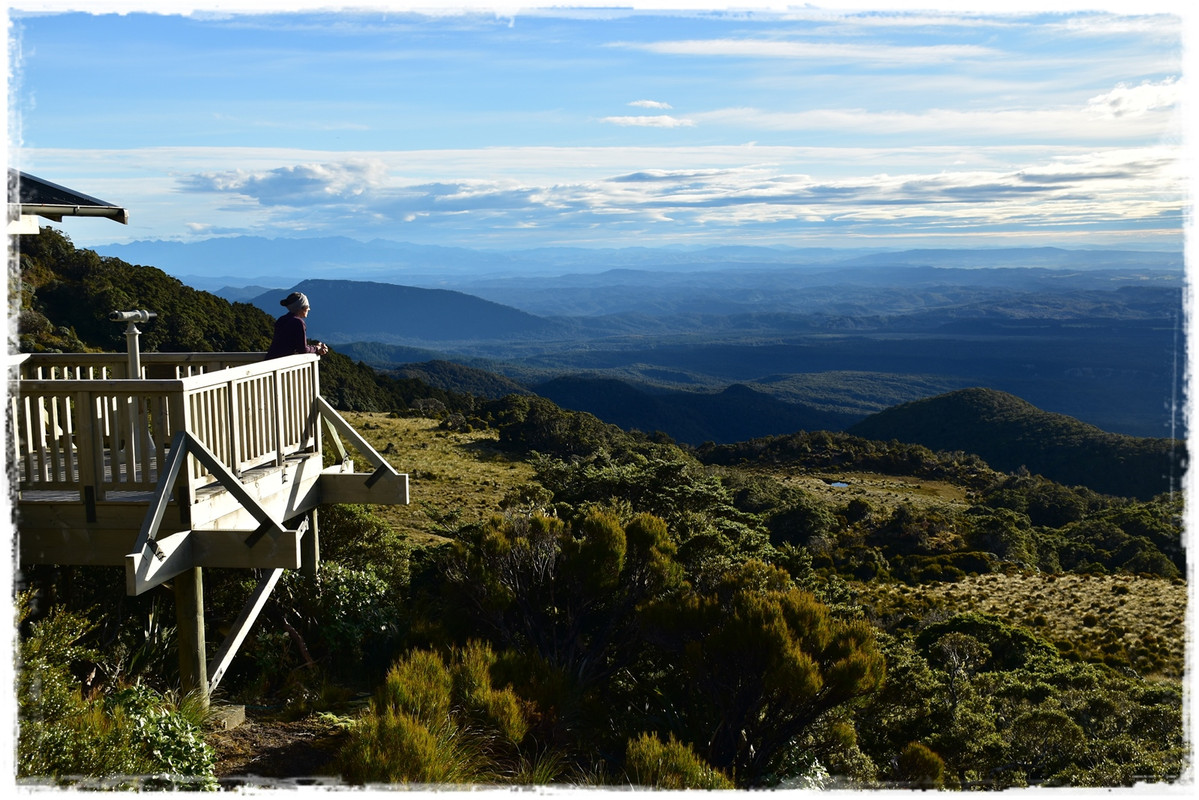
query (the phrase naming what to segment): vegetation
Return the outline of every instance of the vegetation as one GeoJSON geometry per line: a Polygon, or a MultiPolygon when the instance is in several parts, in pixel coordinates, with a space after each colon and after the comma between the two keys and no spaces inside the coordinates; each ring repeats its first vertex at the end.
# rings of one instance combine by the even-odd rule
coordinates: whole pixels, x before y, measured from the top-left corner
{"type": "Polygon", "coordinates": [[[58,785],[84,788],[215,789],[214,755],[202,737],[200,705],[186,699],[174,702],[148,687],[134,683],[103,693],[93,683],[100,666],[95,660],[101,655],[84,642],[95,626],[83,614],[56,607],[40,621],[30,622],[30,595],[18,597],[18,617],[25,626],[17,652],[17,714],[19,725],[16,759],[18,779],[41,778],[58,785]]]}
{"type": "Polygon", "coordinates": [[[849,431],[859,436],[886,441],[900,438],[937,450],[964,451],[977,454],[998,470],[1015,471],[1024,468],[1068,485],[1083,485],[1103,493],[1127,495],[1146,499],[1177,487],[1186,460],[1183,442],[1167,439],[1148,439],[1107,433],[1065,415],[1047,413],[1014,396],[988,389],[971,388],[912,402],[884,410],[852,426],[849,431]]]}
{"type": "MultiPolygon", "coordinates": [[[[337,709],[350,729],[335,768],[347,783],[652,786],[665,789],[791,787],[999,789],[1023,785],[1112,787],[1175,780],[1191,763],[1182,723],[1186,592],[1180,494],[1097,491],[1022,471],[1000,471],[974,453],[818,431],[687,449],[660,434],[631,432],[529,394],[487,397],[432,388],[417,378],[385,377],[342,357],[322,359],[323,390],[375,447],[411,477],[414,505],[402,508],[322,507],[318,513],[323,561],[316,577],[287,574],[221,685],[223,699],[280,706],[296,717],[337,709]],[[372,698],[361,711],[347,701],[356,694],[372,698]]],[[[124,598],[121,569],[26,569],[20,631],[18,765],[22,779],[136,787],[210,788],[215,770],[198,715],[174,690],[170,593],[124,598]]],[[[24,249],[22,301],[31,319],[65,312],[42,296],[66,284],[101,296],[140,268],[94,262],[48,237],[44,250],[24,249]],[[55,259],[87,265],[72,279],[55,259]]],[[[237,571],[208,570],[205,612],[213,638],[243,605],[250,583],[237,571]]],[[[60,316],[21,335],[29,347],[107,347],[84,320],[60,316]]],[[[164,349],[192,347],[180,332],[157,342],[164,349]]],[[[146,287],[166,278],[150,269],[146,287]]]]}

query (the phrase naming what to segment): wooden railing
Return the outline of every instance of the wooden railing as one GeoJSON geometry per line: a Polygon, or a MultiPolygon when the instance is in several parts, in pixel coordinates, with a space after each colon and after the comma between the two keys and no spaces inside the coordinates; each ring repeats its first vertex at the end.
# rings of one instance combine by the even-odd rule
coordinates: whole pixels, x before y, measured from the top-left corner
{"type": "MultiPolygon", "coordinates": [[[[186,430],[234,474],[272,463],[281,465],[287,456],[320,446],[320,426],[316,424],[314,401],[319,394],[318,357],[308,354],[263,361],[262,353],[151,353],[140,355],[144,378],[128,379],[128,360],[121,354],[40,354],[21,357],[10,371],[17,376],[8,383],[13,436],[12,465],[21,492],[44,489],[78,491],[85,503],[105,499],[115,491],[153,491],[175,433],[186,430]]],[[[189,497],[215,479],[197,459],[189,459],[186,488],[189,497]]]]}

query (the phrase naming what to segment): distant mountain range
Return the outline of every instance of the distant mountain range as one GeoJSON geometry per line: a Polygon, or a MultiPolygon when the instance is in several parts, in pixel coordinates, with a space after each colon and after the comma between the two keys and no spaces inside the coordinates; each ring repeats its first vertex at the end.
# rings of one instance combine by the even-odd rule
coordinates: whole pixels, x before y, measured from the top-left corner
{"type": "Polygon", "coordinates": [[[585,248],[543,248],[496,251],[422,245],[380,239],[364,242],[344,237],[282,238],[239,236],[212,238],[193,242],[143,241],[95,246],[97,254],[117,257],[129,263],[154,266],[198,289],[213,291],[250,284],[271,287],[313,278],[374,281],[441,288],[473,289],[465,285],[475,280],[597,274],[612,270],[651,271],[660,275],[824,267],[838,270],[905,267],[1000,268],[1033,267],[1072,270],[1125,269],[1183,271],[1182,251],[1070,250],[1055,248],[954,249],[900,251],[878,248],[778,247],[757,246],[585,248]]]}
{"type": "MultiPolygon", "coordinates": [[[[1078,286],[1060,291],[1028,290],[1017,281],[998,292],[993,308],[974,302],[969,285],[915,287],[897,302],[888,287],[860,308],[836,313],[661,316],[626,314],[593,318],[545,318],[462,292],[374,282],[319,279],[259,292],[252,303],[234,303],[188,287],[165,273],[75,250],[62,237],[46,232],[22,242],[20,340],[24,352],[119,347],[119,329],[107,319],[114,298],[159,314],[142,334],[147,350],[263,350],[284,291],[299,287],[314,302],[310,330],[315,337],[354,336],[322,362],[322,381],[339,407],[369,410],[403,409],[418,397],[435,397],[462,413],[477,407],[473,398],[537,392],[563,408],[584,411],[625,428],[664,432],[686,444],[795,436],[797,431],[846,431],[858,437],[922,444],[934,449],[975,453],[1002,470],[1028,469],[1054,479],[1124,495],[1146,496],[1176,486],[1182,469],[1183,426],[1180,369],[1186,343],[1182,317],[1182,288],[1174,273],[1126,268],[1092,271],[1108,288],[1078,286]],[[1154,431],[1151,438],[1108,433],[1120,429],[1154,431]],[[404,341],[382,344],[383,334],[404,341]]],[[[1034,285],[1047,278],[1031,268],[1023,272],[1034,285]]],[[[978,283],[998,282],[984,270],[978,283]]]]}
{"type": "Polygon", "coordinates": [[[308,324],[310,335],[330,343],[354,341],[397,342],[432,342],[482,339],[497,340],[541,335],[555,328],[553,323],[522,311],[458,292],[381,283],[322,279],[306,280],[285,289],[267,291],[251,299],[250,303],[275,316],[286,314],[279,301],[291,291],[299,291],[308,296],[312,309],[308,324]]]}
{"type": "Polygon", "coordinates": [[[309,294],[314,305],[309,334],[380,370],[436,361],[483,369],[525,387],[537,387],[569,405],[643,429],[663,430],[684,443],[785,431],[801,426],[847,425],[889,406],[968,386],[987,386],[1108,430],[1141,436],[1184,435],[1184,267],[1181,253],[1043,248],[884,251],[739,246],[703,248],[550,249],[491,252],[332,238],[295,240],[242,237],[195,243],[138,243],[106,250],[179,276],[194,268],[208,280],[221,280],[217,295],[280,315],[279,298],[295,287],[309,294]],[[729,390],[751,393],[739,399],[755,409],[734,414],[720,399],[729,390]]]}

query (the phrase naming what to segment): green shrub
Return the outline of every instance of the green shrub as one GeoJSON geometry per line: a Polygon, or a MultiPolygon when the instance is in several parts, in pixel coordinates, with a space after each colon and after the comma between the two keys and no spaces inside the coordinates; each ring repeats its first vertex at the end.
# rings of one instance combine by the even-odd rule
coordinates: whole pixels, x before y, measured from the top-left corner
{"type": "Polygon", "coordinates": [[[349,741],[340,754],[341,773],[344,779],[353,784],[453,784],[477,782],[479,778],[478,753],[464,747],[458,730],[449,726],[433,729],[410,714],[389,709],[367,716],[354,727],[349,741]]]}
{"type": "Polygon", "coordinates": [[[322,566],[335,562],[342,567],[362,572],[369,570],[385,581],[393,592],[403,592],[409,583],[410,573],[411,544],[405,535],[396,531],[368,506],[357,504],[334,504],[320,507],[318,519],[322,566]]]}
{"type": "Polygon", "coordinates": [[[907,787],[925,789],[942,787],[944,782],[945,764],[939,755],[926,746],[918,742],[910,742],[899,755],[896,770],[896,778],[907,787]]]}
{"type": "Polygon", "coordinates": [[[488,645],[473,643],[451,653],[448,661],[432,651],[415,650],[395,664],[373,699],[369,712],[356,724],[339,758],[343,778],[354,784],[433,783],[444,784],[504,782],[518,776],[536,775],[544,783],[556,776],[558,761],[544,753],[532,760],[519,751],[530,727],[525,707],[510,688],[496,688],[491,672],[497,658],[488,645]]]}
{"type": "MultiPolygon", "coordinates": [[[[98,653],[79,644],[94,628],[85,616],[56,607],[41,621],[30,625],[18,648],[18,719],[17,776],[25,780],[48,779],[64,785],[100,785],[112,788],[167,788],[184,789],[215,788],[215,756],[203,739],[192,709],[173,709],[164,697],[146,686],[120,687],[104,697],[85,699],[69,669],[72,662],[95,659],[98,653]]],[[[22,620],[28,618],[30,595],[19,598],[18,608],[22,620]]]]}
{"type": "Polygon", "coordinates": [[[394,642],[399,635],[400,599],[388,584],[371,569],[357,570],[326,561],[315,577],[308,577],[298,572],[288,571],[281,579],[272,596],[275,612],[283,616],[303,638],[310,656],[328,667],[331,676],[343,678],[361,678],[364,664],[375,669],[375,676],[382,674],[394,653],[394,642]]]}
{"type": "Polygon", "coordinates": [[[625,770],[629,782],[635,786],[672,790],[691,789],[735,789],[734,783],[698,756],[689,745],[679,742],[672,733],[664,744],[655,734],[644,733],[627,742],[625,770]]]}

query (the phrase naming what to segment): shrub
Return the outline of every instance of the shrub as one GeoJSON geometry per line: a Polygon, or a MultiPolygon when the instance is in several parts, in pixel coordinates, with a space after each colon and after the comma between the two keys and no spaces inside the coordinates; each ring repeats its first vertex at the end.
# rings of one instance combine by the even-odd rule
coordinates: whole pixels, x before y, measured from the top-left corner
{"type": "Polygon", "coordinates": [[[896,770],[896,778],[907,787],[924,789],[941,788],[944,782],[945,764],[939,755],[926,746],[918,742],[910,742],[899,755],[896,770]]]}
{"type": "Polygon", "coordinates": [[[538,774],[543,781],[551,777],[556,759],[543,757],[533,761],[523,756],[519,749],[530,727],[525,706],[510,688],[496,688],[491,674],[497,657],[485,644],[473,643],[451,653],[448,661],[432,651],[416,650],[395,664],[373,699],[369,712],[357,723],[339,757],[343,778],[354,784],[434,783],[443,784],[499,782],[516,775],[538,774]]]}
{"type": "Polygon", "coordinates": [[[412,715],[388,709],[366,717],[355,726],[349,742],[341,752],[340,760],[343,779],[354,784],[399,784],[404,783],[439,784],[472,783],[478,780],[477,754],[463,747],[456,729],[449,727],[433,729],[412,715]]]}
{"type": "Polygon", "coordinates": [[[336,677],[362,677],[363,665],[374,666],[376,676],[383,672],[395,652],[394,643],[399,634],[399,599],[387,582],[370,569],[360,570],[346,568],[332,562],[326,562],[315,577],[307,577],[298,572],[288,572],[281,579],[272,597],[275,609],[301,635],[311,657],[329,666],[331,674],[336,677]]]}
{"type": "Polygon", "coordinates": [[[708,764],[693,751],[690,746],[678,741],[672,734],[664,744],[655,734],[644,733],[627,743],[625,770],[629,782],[636,786],[671,790],[694,789],[732,789],[736,786],[725,775],[708,764]]]}
{"type": "MultiPolygon", "coordinates": [[[[71,662],[97,657],[95,652],[79,644],[94,628],[85,616],[54,607],[43,621],[31,624],[18,649],[18,719],[17,776],[22,779],[49,778],[63,784],[87,784],[99,781],[111,788],[215,788],[214,754],[203,740],[198,724],[146,686],[123,687],[102,698],[85,699],[69,670],[71,662]]],[[[20,597],[18,607],[22,620],[28,616],[30,595],[20,597]]]]}

